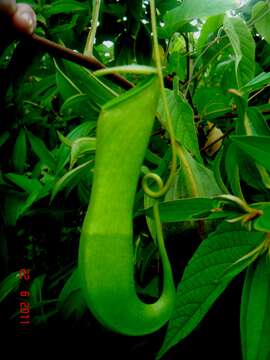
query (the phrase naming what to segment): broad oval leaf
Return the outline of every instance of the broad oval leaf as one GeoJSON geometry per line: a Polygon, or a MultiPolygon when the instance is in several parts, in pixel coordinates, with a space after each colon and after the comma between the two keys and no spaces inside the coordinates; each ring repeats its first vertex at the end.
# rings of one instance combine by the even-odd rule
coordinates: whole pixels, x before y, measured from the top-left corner
{"type": "Polygon", "coordinates": [[[197,47],[199,51],[201,50],[203,51],[204,46],[206,43],[210,35],[216,32],[223,23],[223,21],[224,15],[216,15],[214,16],[210,16],[203,25],[200,34],[200,38],[199,36],[197,47]]]}
{"type": "Polygon", "coordinates": [[[239,1],[235,0],[215,0],[214,2],[211,0],[203,0],[205,1],[197,0],[184,0],[180,6],[174,8],[166,13],[164,17],[165,23],[169,31],[168,34],[169,35],[178,30],[181,26],[195,18],[199,18],[221,14],[229,10],[236,9],[240,5],[239,1]]]}
{"type": "Polygon", "coordinates": [[[254,77],[255,71],[255,43],[250,31],[247,25],[241,18],[237,17],[232,17],[224,16],[224,28],[226,33],[230,40],[231,45],[234,52],[235,58],[235,71],[239,89],[240,88],[250,81],[254,77]]]}
{"type": "Polygon", "coordinates": [[[158,355],[158,359],[173,346],[190,334],[203,318],[213,304],[229,284],[231,280],[247,266],[247,261],[238,267],[234,267],[234,271],[226,273],[238,260],[261,244],[266,234],[255,232],[250,232],[240,228],[237,229],[226,224],[222,224],[215,233],[212,233],[199,247],[186,268],[182,279],[178,287],[176,305],[170,321],[164,343],[158,355]]]}
{"type": "Polygon", "coordinates": [[[254,223],[254,229],[259,230],[257,231],[268,232],[270,233],[270,207],[265,206],[267,207],[263,208],[263,214],[256,219],[254,223]]]}
{"type": "MultiPolygon", "coordinates": [[[[202,162],[201,156],[200,154],[197,136],[196,129],[194,121],[194,116],[192,108],[181,94],[175,94],[172,90],[167,90],[167,98],[172,119],[176,140],[186,148],[198,161],[202,162]]],[[[158,109],[158,113],[160,114],[160,119],[166,129],[166,116],[164,112],[164,108],[162,103],[160,101],[158,109]]]]}
{"type": "Polygon", "coordinates": [[[269,256],[264,254],[254,263],[250,266],[247,272],[242,295],[241,310],[241,337],[243,357],[244,360],[268,360],[270,357],[270,344],[269,340],[270,326],[270,269],[269,256]]]}
{"type": "Polygon", "coordinates": [[[242,135],[236,136],[236,135],[230,137],[233,142],[238,146],[246,153],[259,163],[265,167],[269,172],[270,170],[270,159],[269,155],[270,151],[270,137],[266,136],[240,136],[242,135]]]}
{"type": "Polygon", "coordinates": [[[270,20],[270,9],[269,2],[265,1],[258,1],[254,6],[252,10],[252,22],[253,22],[258,33],[269,43],[270,43],[270,30],[269,26],[270,20]]]}

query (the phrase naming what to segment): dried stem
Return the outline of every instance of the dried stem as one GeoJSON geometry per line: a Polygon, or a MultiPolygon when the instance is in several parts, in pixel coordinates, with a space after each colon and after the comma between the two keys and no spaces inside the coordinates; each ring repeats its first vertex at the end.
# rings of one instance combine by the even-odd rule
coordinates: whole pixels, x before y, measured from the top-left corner
{"type": "MultiPolygon", "coordinates": [[[[86,56],[75,51],[71,49],[58,44],[45,38],[39,36],[35,34],[29,35],[24,35],[24,41],[28,41],[34,43],[43,51],[45,51],[54,56],[62,58],[71,61],[80,65],[88,69],[93,70],[104,69],[105,65],[103,64],[95,58],[90,56],[86,56]]],[[[127,90],[133,87],[133,84],[123,77],[117,74],[107,74],[109,79],[123,88],[127,90]]]]}

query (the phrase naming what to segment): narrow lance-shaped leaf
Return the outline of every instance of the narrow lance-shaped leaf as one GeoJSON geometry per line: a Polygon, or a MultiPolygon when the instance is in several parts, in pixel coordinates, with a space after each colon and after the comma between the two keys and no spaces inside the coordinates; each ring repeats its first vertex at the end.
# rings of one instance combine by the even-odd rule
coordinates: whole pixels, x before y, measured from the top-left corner
{"type": "Polygon", "coordinates": [[[27,193],[31,194],[32,192],[40,190],[42,188],[42,184],[36,179],[31,179],[29,178],[25,175],[21,175],[10,173],[9,173],[5,175],[6,178],[11,181],[15,184],[20,188],[27,192],[27,193]]]}
{"type": "Polygon", "coordinates": [[[72,316],[76,319],[80,319],[83,315],[87,308],[85,301],[83,297],[82,292],[80,285],[80,279],[77,268],[75,269],[70,278],[66,282],[59,296],[58,303],[58,308],[62,313],[66,320],[72,316]]]}
{"type": "Polygon", "coordinates": [[[59,176],[62,172],[64,168],[64,167],[68,162],[70,154],[70,147],[72,146],[72,142],[78,138],[87,136],[94,129],[96,125],[96,122],[92,122],[88,121],[81,124],[76,127],[65,137],[61,134],[59,136],[62,143],[57,153],[56,160],[57,161],[56,176],[59,176]]]}
{"type": "Polygon", "coordinates": [[[94,162],[91,160],[84,163],[69,171],[62,177],[57,181],[53,188],[51,199],[52,200],[53,200],[57,193],[64,188],[64,187],[69,186],[69,190],[70,189],[76,184],[79,182],[81,177],[85,171],[89,170],[90,165],[94,162]]]}
{"type": "Polygon", "coordinates": [[[18,288],[19,284],[19,272],[14,272],[10,274],[0,283],[0,303],[13,291],[18,288]]]}
{"type": "MultiPolygon", "coordinates": [[[[210,198],[204,197],[195,197],[197,198],[182,199],[171,201],[167,201],[160,203],[159,207],[161,222],[173,222],[194,220],[193,216],[194,217],[201,213],[205,213],[212,212],[210,211],[218,205],[217,201],[210,198]]],[[[147,216],[152,217],[152,208],[145,210],[147,216]]]]}
{"type": "Polygon", "coordinates": [[[17,172],[22,173],[26,164],[27,148],[25,130],[21,129],[15,143],[13,151],[13,161],[14,167],[17,172]]]}
{"type": "Polygon", "coordinates": [[[56,162],[54,157],[52,154],[47,148],[43,141],[39,138],[35,136],[30,132],[28,130],[27,135],[29,140],[33,151],[39,158],[43,164],[47,165],[51,170],[55,170],[56,162]]]}
{"type": "Polygon", "coordinates": [[[264,72],[262,72],[251,80],[240,89],[247,92],[255,91],[262,88],[264,86],[269,84],[270,82],[270,72],[266,73],[264,72]]]}
{"type": "Polygon", "coordinates": [[[9,139],[10,135],[8,131],[3,132],[0,136],[0,147],[5,144],[8,139],[9,139]]]}
{"type": "Polygon", "coordinates": [[[76,140],[72,143],[71,151],[70,168],[74,168],[73,167],[77,160],[85,154],[90,152],[94,152],[96,149],[96,140],[95,138],[87,137],[83,137],[76,140]]]}
{"type": "Polygon", "coordinates": [[[44,16],[49,17],[53,15],[65,13],[76,13],[83,12],[87,13],[88,11],[88,5],[74,0],[61,0],[59,1],[55,1],[53,5],[54,6],[48,6],[48,7],[44,9],[44,16]]]}

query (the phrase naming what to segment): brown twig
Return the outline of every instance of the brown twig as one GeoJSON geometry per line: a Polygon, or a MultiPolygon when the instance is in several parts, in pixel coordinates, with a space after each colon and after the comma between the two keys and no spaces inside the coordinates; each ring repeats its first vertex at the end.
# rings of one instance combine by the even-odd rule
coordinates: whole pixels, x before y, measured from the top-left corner
{"type": "Polygon", "coordinates": [[[211,143],[201,148],[200,151],[205,151],[211,147],[215,144],[227,137],[228,135],[234,131],[234,129],[229,129],[226,133],[221,136],[211,143]]]}
{"type": "MultiPolygon", "coordinates": [[[[24,40],[35,43],[41,50],[45,51],[54,56],[59,57],[71,61],[88,69],[92,70],[96,70],[105,68],[105,65],[93,57],[83,55],[69,48],[65,47],[47,39],[42,37],[35,34],[31,34],[33,35],[28,35],[24,36],[24,40]]],[[[126,79],[115,73],[107,75],[109,79],[123,88],[127,90],[135,86],[126,79]]]]}

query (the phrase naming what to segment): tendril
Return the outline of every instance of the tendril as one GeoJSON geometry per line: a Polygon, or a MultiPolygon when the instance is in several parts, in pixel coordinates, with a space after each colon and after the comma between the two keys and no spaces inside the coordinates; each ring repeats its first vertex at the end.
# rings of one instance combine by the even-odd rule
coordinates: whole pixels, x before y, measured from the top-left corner
{"type": "Polygon", "coordinates": [[[150,5],[151,21],[153,37],[154,53],[157,71],[158,79],[159,77],[161,95],[163,103],[164,109],[165,114],[167,122],[167,129],[170,139],[172,150],[172,156],[170,173],[165,185],[160,176],[154,173],[149,173],[145,175],[142,182],[142,186],[145,194],[152,198],[158,198],[163,196],[169,189],[172,183],[176,173],[177,162],[176,149],[176,144],[172,121],[165,90],[163,79],[162,66],[159,52],[159,48],[157,32],[156,19],[156,13],[155,0],[150,0],[150,5]],[[151,190],[149,186],[149,180],[154,180],[157,185],[159,189],[158,191],[151,190]]]}

